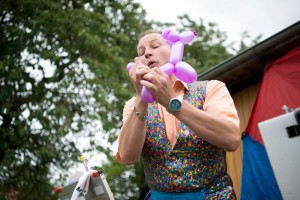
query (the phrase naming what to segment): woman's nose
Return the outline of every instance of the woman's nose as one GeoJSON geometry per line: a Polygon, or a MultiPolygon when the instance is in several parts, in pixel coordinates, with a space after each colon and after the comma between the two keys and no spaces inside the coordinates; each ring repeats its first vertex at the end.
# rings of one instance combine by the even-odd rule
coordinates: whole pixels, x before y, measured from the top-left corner
{"type": "Polygon", "coordinates": [[[145,58],[148,58],[153,55],[153,53],[151,49],[146,49],[145,54],[145,58]]]}

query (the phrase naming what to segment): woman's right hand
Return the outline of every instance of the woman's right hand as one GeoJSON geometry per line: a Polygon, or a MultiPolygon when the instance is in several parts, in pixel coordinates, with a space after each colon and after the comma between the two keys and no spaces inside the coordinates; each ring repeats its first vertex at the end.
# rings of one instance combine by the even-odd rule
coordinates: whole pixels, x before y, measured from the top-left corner
{"type": "Polygon", "coordinates": [[[134,86],[136,93],[136,97],[141,96],[142,87],[143,87],[140,82],[145,74],[147,74],[150,70],[150,68],[142,63],[137,56],[134,60],[134,66],[130,69],[129,73],[130,79],[132,83],[134,86]]]}

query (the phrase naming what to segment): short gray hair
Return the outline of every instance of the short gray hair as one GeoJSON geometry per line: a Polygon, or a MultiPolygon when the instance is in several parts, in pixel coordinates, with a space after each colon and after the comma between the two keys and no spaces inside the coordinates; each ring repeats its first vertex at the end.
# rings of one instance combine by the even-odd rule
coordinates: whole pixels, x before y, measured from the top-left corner
{"type": "Polygon", "coordinates": [[[148,29],[150,30],[143,31],[140,35],[138,39],[140,40],[140,39],[146,35],[153,33],[156,33],[161,34],[161,32],[157,30],[153,29],[148,29]]]}

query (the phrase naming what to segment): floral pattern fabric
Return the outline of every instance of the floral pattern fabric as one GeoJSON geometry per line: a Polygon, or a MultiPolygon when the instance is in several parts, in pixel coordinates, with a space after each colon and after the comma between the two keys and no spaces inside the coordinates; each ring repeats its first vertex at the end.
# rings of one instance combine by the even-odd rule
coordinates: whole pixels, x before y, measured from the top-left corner
{"type": "MultiPolygon", "coordinates": [[[[226,159],[224,150],[205,141],[190,130],[185,124],[181,122],[177,142],[173,148],[167,137],[166,131],[160,116],[157,103],[155,102],[148,106],[148,113],[145,144],[142,153],[142,160],[144,167],[146,181],[151,190],[166,192],[194,192],[206,189],[206,199],[235,199],[235,195],[233,189],[231,179],[226,172],[226,159]]],[[[188,85],[188,89],[183,96],[185,100],[202,111],[205,98],[207,81],[200,81],[188,85]]]]}

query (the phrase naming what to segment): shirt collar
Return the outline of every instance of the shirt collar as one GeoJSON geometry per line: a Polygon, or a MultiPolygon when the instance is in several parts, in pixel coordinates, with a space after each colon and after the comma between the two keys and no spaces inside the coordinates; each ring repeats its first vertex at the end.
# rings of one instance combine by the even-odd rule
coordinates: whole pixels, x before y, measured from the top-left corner
{"type": "Polygon", "coordinates": [[[173,88],[174,90],[182,88],[188,90],[188,84],[184,82],[177,78],[176,77],[175,83],[174,81],[173,88]]]}

